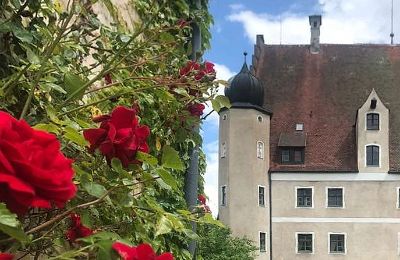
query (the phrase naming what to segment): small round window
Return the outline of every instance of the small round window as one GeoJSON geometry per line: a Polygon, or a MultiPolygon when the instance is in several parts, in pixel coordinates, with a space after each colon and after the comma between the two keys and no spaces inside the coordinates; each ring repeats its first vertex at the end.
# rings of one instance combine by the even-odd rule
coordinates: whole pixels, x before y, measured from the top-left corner
{"type": "Polygon", "coordinates": [[[222,117],[223,120],[226,120],[227,119],[227,115],[225,113],[222,117]]]}
{"type": "Polygon", "coordinates": [[[259,121],[260,123],[263,122],[263,117],[259,115],[260,116],[257,116],[258,123],[259,121]]]}

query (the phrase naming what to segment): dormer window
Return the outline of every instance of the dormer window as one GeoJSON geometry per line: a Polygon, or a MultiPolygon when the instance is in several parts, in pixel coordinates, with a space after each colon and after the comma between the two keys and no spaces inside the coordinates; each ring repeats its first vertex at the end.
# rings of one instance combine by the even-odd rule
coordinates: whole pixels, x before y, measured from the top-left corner
{"type": "Polygon", "coordinates": [[[281,160],[280,160],[282,164],[304,164],[304,156],[306,144],[306,134],[302,131],[297,131],[294,133],[281,133],[278,144],[278,146],[280,149],[280,154],[281,160]]]}
{"type": "Polygon", "coordinates": [[[379,114],[377,113],[368,113],[367,116],[367,130],[379,130],[379,114]]]}
{"type": "Polygon", "coordinates": [[[281,163],[284,164],[303,164],[304,162],[304,147],[284,147],[286,148],[281,148],[281,163]]]}

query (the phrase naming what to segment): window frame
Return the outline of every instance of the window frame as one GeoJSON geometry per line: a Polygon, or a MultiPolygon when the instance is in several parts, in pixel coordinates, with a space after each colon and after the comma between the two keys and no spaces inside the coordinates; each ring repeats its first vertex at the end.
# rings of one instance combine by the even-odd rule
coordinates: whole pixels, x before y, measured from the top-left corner
{"type": "Polygon", "coordinates": [[[257,190],[258,206],[261,207],[266,207],[266,186],[260,185],[259,184],[257,190]],[[263,200],[263,204],[260,204],[260,190],[261,188],[264,189],[263,200]]]}
{"type": "Polygon", "coordinates": [[[347,253],[347,233],[343,232],[328,232],[328,254],[333,255],[346,255],[347,253]],[[331,249],[331,235],[343,235],[344,237],[344,252],[332,252],[331,249]]]}
{"type": "Polygon", "coordinates": [[[381,128],[381,118],[380,113],[373,111],[375,112],[370,112],[366,113],[365,120],[365,129],[369,131],[370,130],[375,131],[379,131],[381,128]],[[373,125],[372,124],[372,128],[369,128],[368,123],[368,116],[371,115],[372,117],[372,122],[374,122],[374,120],[373,116],[377,116],[378,118],[378,124],[377,126],[373,125]],[[378,128],[373,128],[376,127],[378,128]]]}
{"type": "MultiPolygon", "coordinates": [[[[382,167],[381,166],[381,146],[378,144],[372,143],[374,144],[366,144],[365,147],[365,167],[378,168],[382,167]],[[368,147],[378,147],[378,165],[368,165],[368,147]]],[[[372,151],[372,156],[373,154],[373,149],[372,151]]],[[[373,161],[373,158],[372,159],[373,161]]]]}
{"type": "Polygon", "coordinates": [[[281,164],[290,165],[297,165],[304,164],[305,162],[305,147],[281,147],[280,150],[280,162],[281,164]],[[295,155],[296,151],[300,151],[301,155],[301,161],[295,161],[295,155]],[[283,158],[283,153],[284,151],[288,151],[289,153],[289,159],[288,161],[284,161],[283,158]]]}
{"type": "Polygon", "coordinates": [[[226,142],[222,142],[220,146],[221,151],[220,152],[220,158],[226,158],[226,154],[227,150],[226,146],[226,142]]]}
{"type": "Polygon", "coordinates": [[[346,188],[342,187],[334,186],[336,187],[328,186],[326,188],[326,208],[335,209],[344,209],[345,207],[345,189],[346,188]],[[342,205],[341,207],[333,206],[329,206],[329,189],[341,189],[342,191],[342,205]]]}
{"type": "Polygon", "coordinates": [[[264,159],[265,156],[264,155],[265,147],[264,142],[260,141],[257,141],[256,146],[256,154],[258,159],[264,159]],[[262,149],[260,153],[259,152],[259,145],[261,145],[262,149]]]}
{"type": "Polygon", "coordinates": [[[295,250],[296,254],[315,254],[315,237],[314,232],[295,232],[295,243],[296,241],[295,250]],[[297,250],[299,249],[299,235],[312,235],[312,248],[311,252],[301,251],[297,250]]]}
{"type": "Polygon", "coordinates": [[[267,232],[261,231],[259,231],[259,252],[262,253],[266,253],[267,251],[267,232]],[[261,250],[261,234],[264,234],[265,238],[264,239],[264,250],[261,250]]]}
{"type": "Polygon", "coordinates": [[[314,186],[296,186],[295,189],[295,208],[302,209],[313,209],[314,207],[314,186]],[[298,189],[311,189],[311,207],[298,206],[298,192],[297,194],[298,189]]]}
{"type": "Polygon", "coordinates": [[[221,192],[221,198],[220,205],[223,206],[227,206],[227,185],[222,185],[220,190],[221,192]]]}

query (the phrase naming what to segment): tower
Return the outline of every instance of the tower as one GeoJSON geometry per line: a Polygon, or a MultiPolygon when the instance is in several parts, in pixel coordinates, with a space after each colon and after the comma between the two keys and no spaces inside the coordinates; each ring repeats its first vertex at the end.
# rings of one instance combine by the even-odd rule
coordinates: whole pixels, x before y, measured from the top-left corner
{"type": "Polygon", "coordinates": [[[321,15],[311,15],[313,16],[309,16],[309,23],[311,27],[311,33],[310,48],[310,52],[314,54],[315,54],[319,53],[320,49],[320,27],[322,24],[322,20],[321,15]]]}
{"type": "Polygon", "coordinates": [[[264,99],[264,89],[259,81],[249,70],[245,61],[240,72],[232,79],[229,87],[225,89],[225,94],[230,100],[232,107],[220,112],[219,149],[219,217],[222,222],[231,228],[233,235],[240,237],[245,236],[254,242],[260,249],[257,259],[269,259],[269,233],[270,219],[268,170],[269,166],[269,140],[271,112],[262,107],[264,99]]]}

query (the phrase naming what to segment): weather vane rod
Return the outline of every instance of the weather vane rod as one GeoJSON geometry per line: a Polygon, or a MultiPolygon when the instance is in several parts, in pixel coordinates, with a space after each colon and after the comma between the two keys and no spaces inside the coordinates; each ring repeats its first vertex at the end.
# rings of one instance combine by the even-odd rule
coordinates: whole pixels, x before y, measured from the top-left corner
{"type": "Polygon", "coordinates": [[[394,19],[393,15],[394,5],[394,1],[392,0],[391,13],[391,31],[390,35],[391,39],[391,45],[395,44],[394,43],[394,34],[393,29],[394,19]]]}

